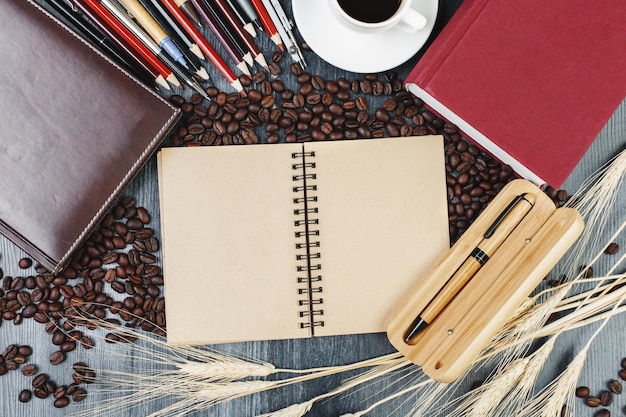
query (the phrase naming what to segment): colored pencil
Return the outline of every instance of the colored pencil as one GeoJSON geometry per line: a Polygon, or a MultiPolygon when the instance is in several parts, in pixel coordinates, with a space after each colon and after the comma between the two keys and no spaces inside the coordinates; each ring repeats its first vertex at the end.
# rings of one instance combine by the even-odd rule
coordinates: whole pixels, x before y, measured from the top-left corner
{"type": "Polygon", "coordinates": [[[273,42],[274,42],[282,52],[285,49],[284,44],[280,35],[274,22],[270,17],[266,9],[261,0],[251,0],[253,6],[265,31],[273,42]]]}
{"type": "Polygon", "coordinates": [[[258,36],[254,27],[253,22],[241,7],[237,1],[231,0],[226,0],[227,4],[244,29],[253,37],[258,36]]]}
{"type": "Polygon", "coordinates": [[[231,28],[231,26],[226,19],[214,4],[206,1],[201,1],[201,3],[204,7],[205,10],[209,12],[209,16],[212,16],[214,21],[221,31],[231,42],[247,64],[251,67],[254,65],[254,60],[250,51],[246,47],[243,41],[231,28]]]}
{"type": "Polygon", "coordinates": [[[62,0],[45,0],[45,3],[53,9],[73,26],[77,34],[86,40],[118,64],[122,66],[134,74],[145,83],[149,85],[156,80],[149,80],[150,75],[143,68],[139,67],[133,59],[125,54],[117,45],[92,22],[86,20],[84,16],[78,13],[62,0]]]}
{"type": "Polygon", "coordinates": [[[188,68],[188,64],[182,52],[174,43],[169,35],[137,0],[117,0],[134,18],[159,46],[171,57],[177,62],[188,68]]]}
{"type": "Polygon", "coordinates": [[[261,31],[263,31],[263,28],[260,22],[258,14],[253,6],[252,2],[249,0],[231,0],[238,4],[243,13],[247,15],[248,19],[261,31]]]}
{"type": "Polygon", "coordinates": [[[202,23],[197,12],[192,4],[189,0],[175,0],[175,3],[188,18],[191,21],[200,27],[202,26],[202,23]]]}
{"type": "MultiPolygon", "coordinates": [[[[109,39],[128,59],[133,61],[135,67],[140,68],[151,77],[154,83],[168,90],[172,90],[163,75],[159,73],[157,69],[152,66],[143,56],[139,55],[125,39],[104,22],[105,21],[84,4],[72,3],[70,7],[72,12],[77,13],[82,13],[93,25],[99,29],[101,33],[109,39]]],[[[55,1],[64,1],[62,0],[52,0],[55,1]]]]}
{"type": "Polygon", "coordinates": [[[238,69],[240,69],[245,75],[251,75],[247,65],[240,50],[233,44],[232,40],[223,30],[213,15],[209,12],[201,1],[197,0],[190,0],[194,6],[202,20],[225,50],[230,57],[235,63],[238,69]]]}
{"type": "Polygon", "coordinates": [[[202,60],[207,59],[199,48],[189,37],[187,33],[183,31],[171,15],[162,5],[158,0],[146,0],[151,3],[154,9],[159,11],[164,19],[167,20],[170,26],[178,35],[184,42],[185,44],[192,53],[202,60]]]}
{"type": "Polygon", "coordinates": [[[205,98],[209,99],[208,95],[194,78],[192,74],[185,68],[171,58],[149,35],[145,33],[139,25],[129,16],[126,13],[118,3],[114,3],[113,0],[100,0],[101,4],[145,45],[164,63],[179,77],[189,86],[205,98]]]}
{"type": "MultiPolygon", "coordinates": [[[[184,47],[185,43],[183,39],[178,34],[170,24],[164,17],[159,10],[155,8],[150,0],[138,0],[141,4],[157,23],[167,32],[174,43],[179,48],[188,64],[190,69],[201,78],[204,80],[208,80],[209,76],[205,69],[203,68],[199,58],[188,49],[184,47]]],[[[175,27],[179,26],[174,21],[175,27]]]]}
{"type": "Polygon", "coordinates": [[[88,14],[90,10],[101,18],[104,23],[123,38],[134,51],[136,56],[141,56],[168,81],[179,88],[183,88],[180,82],[170,69],[159,60],[157,56],[153,53],[144,45],[127,29],[96,0],[72,0],[76,6],[88,14]]]}
{"type": "Polygon", "coordinates": [[[174,0],[161,0],[161,2],[174,17],[182,27],[199,46],[203,52],[232,87],[242,95],[246,96],[247,94],[237,77],[233,72],[193,24],[176,4],[174,0]]]}
{"type": "Polygon", "coordinates": [[[236,35],[243,41],[246,47],[252,54],[254,60],[267,70],[269,70],[267,63],[263,55],[249,34],[238,23],[236,18],[225,1],[226,0],[206,0],[208,3],[215,4],[230,25],[231,29],[235,31],[236,35]]]}

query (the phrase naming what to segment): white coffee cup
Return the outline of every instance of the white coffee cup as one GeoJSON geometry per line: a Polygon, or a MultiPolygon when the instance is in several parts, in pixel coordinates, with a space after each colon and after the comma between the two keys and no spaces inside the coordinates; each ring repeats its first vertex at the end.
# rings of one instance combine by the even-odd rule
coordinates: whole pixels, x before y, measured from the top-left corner
{"type": "Polygon", "coordinates": [[[369,33],[383,32],[392,28],[397,27],[407,32],[416,32],[425,27],[427,23],[427,19],[415,9],[415,3],[421,0],[400,0],[396,1],[388,0],[327,0],[330,8],[334,15],[342,24],[350,29],[360,32],[369,33]]]}

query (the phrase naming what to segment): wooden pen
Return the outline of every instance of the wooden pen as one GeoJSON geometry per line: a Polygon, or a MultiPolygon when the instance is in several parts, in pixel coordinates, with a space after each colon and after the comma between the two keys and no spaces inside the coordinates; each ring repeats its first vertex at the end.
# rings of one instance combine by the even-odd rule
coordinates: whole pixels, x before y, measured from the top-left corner
{"type": "Polygon", "coordinates": [[[407,343],[430,324],[476,273],[489,259],[535,204],[536,198],[533,194],[525,193],[519,195],[513,199],[484,234],[483,238],[468,257],[449,279],[443,287],[416,318],[408,329],[404,339],[407,343]]]}

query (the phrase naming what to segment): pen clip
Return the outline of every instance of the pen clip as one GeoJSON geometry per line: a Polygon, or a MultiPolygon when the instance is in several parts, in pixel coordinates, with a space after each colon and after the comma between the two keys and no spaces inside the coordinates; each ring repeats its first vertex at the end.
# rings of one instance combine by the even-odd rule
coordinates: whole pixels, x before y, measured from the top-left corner
{"type": "Polygon", "coordinates": [[[513,208],[521,201],[525,199],[526,192],[515,197],[504,210],[500,213],[496,219],[492,224],[487,230],[484,235],[484,238],[490,238],[494,233],[497,228],[506,217],[513,208]]]}
{"type": "Polygon", "coordinates": [[[71,9],[72,11],[76,13],[80,11],[79,10],[77,6],[75,5],[73,0],[65,0],[65,1],[71,9]]]}

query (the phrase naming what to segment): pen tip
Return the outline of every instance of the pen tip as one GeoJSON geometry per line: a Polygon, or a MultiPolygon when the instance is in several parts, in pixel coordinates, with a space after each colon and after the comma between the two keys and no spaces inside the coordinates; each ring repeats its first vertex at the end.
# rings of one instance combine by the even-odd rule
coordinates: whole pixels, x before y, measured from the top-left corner
{"type": "Polygon", "coordinates": [[[423,318],[419,317],[418,317],[412,325],[404,340],[407,343],[411,341],[414,337],[428,326],[428,324],[423,318]]]}

